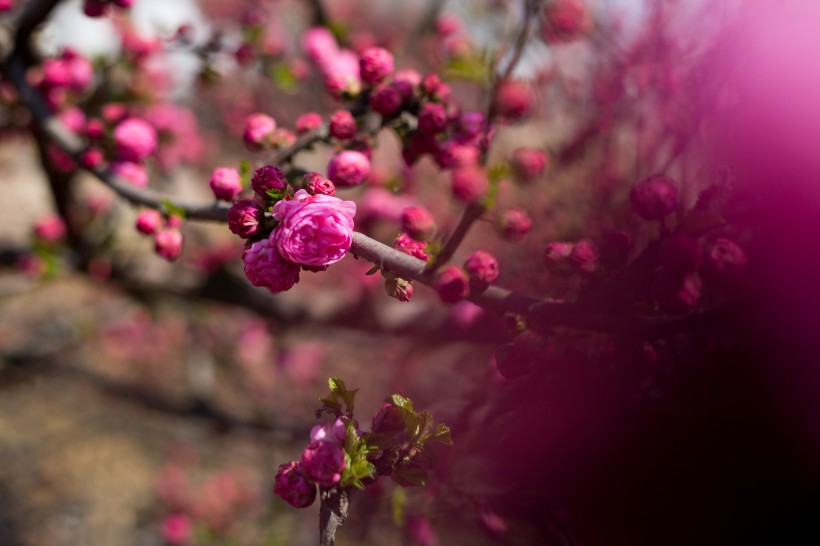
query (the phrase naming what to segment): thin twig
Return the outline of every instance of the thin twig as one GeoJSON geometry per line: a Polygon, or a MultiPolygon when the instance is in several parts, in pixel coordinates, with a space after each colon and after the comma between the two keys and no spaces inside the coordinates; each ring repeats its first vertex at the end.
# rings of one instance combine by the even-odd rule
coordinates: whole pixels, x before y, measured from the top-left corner
{"type": "Polygon", "coordinates": [[[349,508],[349,489],[336,486],[329,488],[321,488],[320,495],[320,546],[334,546],[336,533],[339,527],[343,524],[347,517],[349,508]]]}

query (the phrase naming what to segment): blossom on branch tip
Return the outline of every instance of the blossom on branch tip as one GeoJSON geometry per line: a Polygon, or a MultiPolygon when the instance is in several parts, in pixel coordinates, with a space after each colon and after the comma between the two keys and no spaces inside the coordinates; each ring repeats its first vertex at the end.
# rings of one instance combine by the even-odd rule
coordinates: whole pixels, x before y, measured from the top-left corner
{"type": "Polygon", "coordinates": [[[243,141],[250,150],[257,151],[266,147],[272,137],[277,125],[275,119],[263,113],[255,113],[250,115],[246,118],[243,133],[243,141]]]}
{"type": "Polygon", "coordinates": [[[396,249],[404,253],[424,261],[428,261],[429,256],[425,249],[427,243],[413,240],[407,233],[401,233],[395,240],[393,244],[396,249]]]}
{"type": "Polygon", "coordinates": [[[393,73],[394,69],[394,62],[393,55],[388,51],[382,48],[376,47],[371,47],[362,52],[360,59],[360,75],[363,82],[370,84],[377,84],[393,73]]]}
{"type": "Polygon", "coordinates": [[[434,219],[428,210],[422,207],[414,206],[404,208],[401,217],[402,230],[413,239],[417,241],[424,241],[430,239],[435,232],[436,227],[434,219]]]}
{"type": "Polygon", "coordinates": [[[243,254],[244,270],[247,277],[254,286],[265,287],[272,293],[279,293],[287,290],[299,282],[300,266],[285,259],[281,255],[275,244],[268,239],[263,239],[253,243],[243,254]]]}
{"type": "Polygon", "coordinates": [[[311,195],[303,189],[297,191],[293,199],[280,201],[275,204],[272,211],[273,217],[280,222],[269,238],[284,259],[298,264],[312,266],[326,266],[337,262],[345,256],[351,247],[356,205],[351,201],[346,201],[327,195],[311,195]]]}
{"type": "Polygon", "coordinates": [[[469,276],[471,288],[480,291],[485,289],[499,277],[499,266],[496,258],[489,253],[484,251],[476,251],[469,256],[464,264],[464,268],[469,276]]]}
{"type": "Polygon", "coordinates": [[[332,158],[327,167],[328,177],[336,186],[354,186],[362,183],[369,177],[371,168],[370,162],[366,155],[360,152],[352,150],[346,150],[339,153],[332,158]]]}
{"type": "Polygon", "coordinates": [[[213,192],[214,196],[218,199],[228,201],[235,201],[242,191],[242,184],[239,172],[235,168],[221,167],[214,170],[209,180],[209,184],[213,192]]]}
{"type": "Polygon", "coordinates": [[[154,234],[155,252],[163,258],[169,261],[174,261],[180,256],[183,240],[182,234],[177,228],[169,227],[158,231],[154,234]]]}
{"type": "Polygon", "coordinates": [[[327,440],[317,440],[311,442],[303,451],[301,459],[302,467],[306,475],[320,486],[329,487],[334,485],[340,481],[342,471],[346,468],[345,452],[343,447],[339,442],[327,440]]]}
{"type": "Polygon", "coordinates": [[[140,212],[137,218],[136,225],[136,229],[141,233],[147,235],[153,235],[161,225],[162,221],[162,217],[160,213],[153,209],[145,209],[140,212]]]}
{"type": "Polygon", "coordinates": [[[322,195],[333,196],[335,193],[335,186],[331,181],[317,173],[312,172],[304,175],[303,180],[303,184],[304,188],[309,194],[314,195],[320,194],[322,195]]]}
{"type": "Polygon", "coordinates": [[[673,179],[661,174],[657,174],[649,177],[636,184],[630,192],[630,202],[635,213],[645,220],[661,220],[676,209],[678,202],[678,188],[673,179]]]}
{"type": "Polygon", "coordinates": [[[441,300],[445,303],[455,303],[465,298],[469,295],[469,280],[467,274],[461,269],[455,266],[450,265],[443,268],[436,277],[432,285],[441,300]]]}
{"type": "Polygon", "coordinates": [[[507,241],[516,242],[521,242],[531,230],[533,225],[532,220],[526,211],[520,208],[511,208],[504,211],[499,217],[497,226],[500,236],[507,241]]]}
{"type": "Polygon", "coordinates": [[[260,224],[264,219],[264,212],[257,202],[251,199],[241,199],[235,203],[228,211],[228,226],[231,232],[245,239],[249,238],[258,233],[260,224]]]}
{"type": "Polygon", "coordinates": [[[343,140],[349,139],[356,135],[357,130],[356,121],[352,114],[347,110],[337,110],[329,117],[329,132],[331,136],[343,140]]]}
{"type": "Polygon", "coordinates": [[[116,149],[116,153],[119,159],[127,161],[139,162],[152,154],[156,150],[157,144],[157,134],[154,128],[144,120],[137,118],[128,118],[118,124],[113,133],[116,149]]]}
{"type": "Polygon", "coordinates": [[[270,199],[269,191],[283,192],[287,187],[287,180],[283,171],[278,167],[271,165],[265,165],[256,169],[251,179],[251,186],[254,192],[262,199],[270,199]]]}
{"type": "Polygon", "coordinates": [[[313,504],[317,494],[316,485],[305,475],[301,462],[292,461],[280,465],[275,476],[274,493],[293,506],[297,508],[305,508],[313,504]]]}

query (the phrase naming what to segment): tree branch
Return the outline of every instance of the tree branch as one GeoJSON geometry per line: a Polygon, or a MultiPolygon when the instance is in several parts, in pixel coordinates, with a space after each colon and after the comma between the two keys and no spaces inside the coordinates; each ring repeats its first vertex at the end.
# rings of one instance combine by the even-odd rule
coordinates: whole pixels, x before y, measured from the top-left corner
{"type": "Polygon", "coordinates": [[[330,488],[321,487],[320,492],[320,546],[334,546],[336,533],[339,527],[343,524],[347,517],[349,508],[349,489],[334,486],[330,488]]]}

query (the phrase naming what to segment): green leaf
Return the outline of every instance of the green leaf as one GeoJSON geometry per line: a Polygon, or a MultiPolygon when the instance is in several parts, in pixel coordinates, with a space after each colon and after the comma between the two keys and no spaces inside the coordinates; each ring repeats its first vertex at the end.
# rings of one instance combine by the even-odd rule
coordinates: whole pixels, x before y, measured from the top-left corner
{"type": "Polygon", "coordinates": [[[176,216],[180,218],[185,219],[186,217],[186,213],[184,209],[174,204],[171,200],[167,198],[163,198],[161,202],[162,208],[162,212],[169,216],[176,216]]]}
{"type": "Polygon", "coordinates": [[[271,66],[269,74],[271,81],[281,90],[286,93],[291,94],[295,93],[298,89],[298,80],[289,66],[283,63],[278,63],[271,66]]]}
{"type": "Polygon", "coordinates": [[[397,406],[410,412],[414,412],[411,400],[402,396],[398,394],[394,394],[388,398],[388,402],[389,402],[397,406]]]}
{"type": "Polygon", "coordinates": [[[267,199],[275,203],[281,200],[285,197],[285,192],[280,190],[273,189],[266,191],[267,199]]]}
{"type": "Polygon", "coordinates": [[[377,265],[373,265],[373,267],[365,273],[365,275],[370,276],[375,274],[380,271],[380,267],[377,265]]]}
{"type": "Polygon", "coordinates": [[[399,527],[403,527],[405,518],[405,509],[407,502],[407,495],[403,488],[396,488],[390,498],[391,513],[394,523],[399,527]]]}
{"type": "Polygon", "coordinates": [[[435,428],[432,435],[431,441],[435,441],[443,444],[448,446],[452,446],[453,444],[451,437],[451,433],[449,427],[443,423],[439,423],[435,428]]]}
{"type": "Polygon", "coordinates": [[[251,170],[250,163],[246,160],[242,160],[239,165],[240,169],[239,170],[243,188],[247,188],[250,184],[251,174],[251,170]]]}
{"type": "Polygon", "coordinates": [[[490,79],[490,73],[489,66],[485,59],[478,55],[475,54],[452,59],[444,68],[443,74],[446,79],[456,79],[479,83],[487,83],[490,79]]]}

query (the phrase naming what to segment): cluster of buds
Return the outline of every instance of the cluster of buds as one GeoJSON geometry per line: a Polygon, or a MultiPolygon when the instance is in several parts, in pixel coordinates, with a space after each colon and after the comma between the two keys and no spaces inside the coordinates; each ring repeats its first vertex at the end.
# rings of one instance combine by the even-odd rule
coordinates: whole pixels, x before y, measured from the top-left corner
{"type": "Polygon", "coordinates": [[[181,230],[182,218],[172,214],[164,218],[161,213],[153,209],[144,209],[138,214],[136,224],[137,231],[144,235],[153,237],[155,253],[169,261],[173,261],[177,259],[182,251],[183,237],[181,230]]]}
{"type": "Polygon", "coordinates": [[[252,198],[240,198],[243,192],[242,177],[235,169],[225,167],[217,168],[211,176],[210,185],[217,199],[235,201],[228,213],[229,230],[247,241],[243,257],[245,273],[253,285],[267,288],[273,294],[287,290],[299,282],[300,271],[322,271],[345,256],[352,245],[353,219],[356,213],[355,203],[334,197],[335,185],[318,173],[307,173],[302,179],[300,188],[294,192],[282,170],[271,164],[256,169],[251,178],[250,185],[254,193],[252,198]]]}
{"type": "Polygon", "coordinates": [[[330,378],[330,395],[320,401],[324,404],[317,412],[317,416],[327,413],[333,418],[312,428],[310,442],[303,450],[300,461],[291,461],[280,465],[275,477],[274,492],[294,507],[305,508],[315,501],[318,486],[324,488],[362,489],[382,476],[389,477],[403,487],[424,485],[437,460],[436,445],[451,445],[450,432],[446,425],[434,423],[432,416],[426,412],[416,412],[410,400],[398,395],[389,396],[372,420],[371,432],[363,433],[353,416],[356,390],[348,390],[339,378],[330,378]]]}

